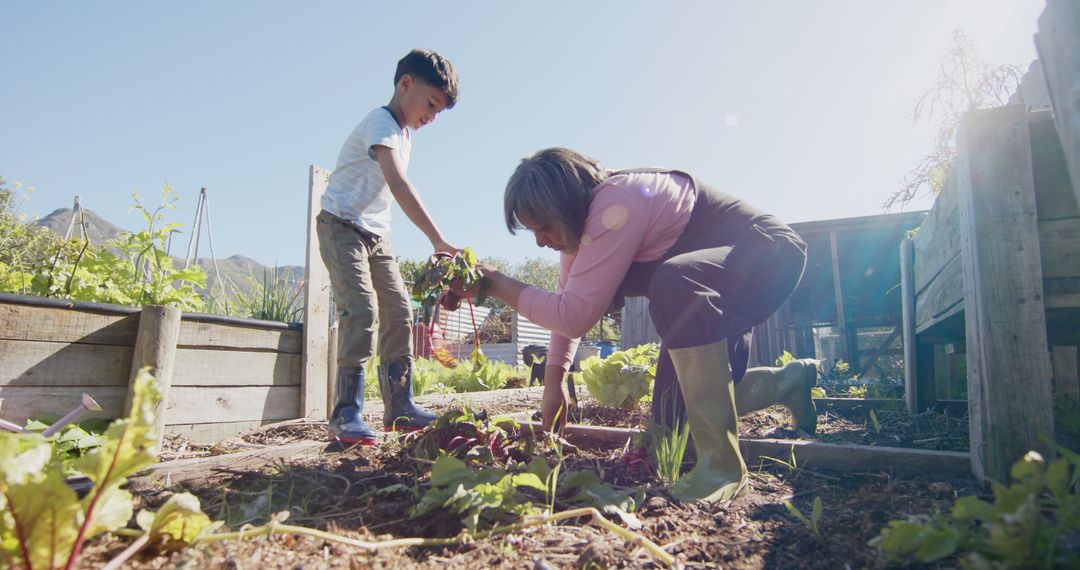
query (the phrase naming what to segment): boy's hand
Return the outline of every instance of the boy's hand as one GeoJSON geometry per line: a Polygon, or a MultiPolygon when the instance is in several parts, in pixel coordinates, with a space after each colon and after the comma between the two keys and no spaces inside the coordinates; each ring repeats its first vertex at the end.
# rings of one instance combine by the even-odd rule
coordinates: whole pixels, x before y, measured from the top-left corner
{"type": "Polygon", "coordinates": [[[450,254],[448,255],[453,256],[460,252],[460,249],[444,241],[440,240],[432,243],[436,254],[443,253],[450,254]]]}

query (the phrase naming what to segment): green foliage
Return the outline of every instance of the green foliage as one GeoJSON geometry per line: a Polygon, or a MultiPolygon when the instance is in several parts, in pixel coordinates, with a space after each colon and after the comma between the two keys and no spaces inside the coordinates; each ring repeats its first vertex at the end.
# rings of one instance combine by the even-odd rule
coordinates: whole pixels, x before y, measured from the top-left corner
{"type": "Polygon", "coordinates": [[[166,253],[170,236],[178,231],[179,224],[165,224],[163,210],[175,209],[176,195],[167,184],[162,191],[162,203],[152,211],[145,207],[134,194],[135,208],[140,213],[147,225],[146,229],[136,232],[125,232],[121,238],[108,242],[105,247],[94,246],[88,242],[66,241],[42,228],[38,228],[8,211],[0,215],[0,240],[6,253],[0,256],[0,291],[133,306],[154,305],[172,305],[186,311],[200,311],[206,306],[195,287],[205,285],[205,272],[196,266],[186,269],[175,268],[173,259],[166,253]]]}
{"type": "Polygon", "coordinates": [[[1080,455],[1060,447],[1061,458],[1049,464],[1033,450],[1011,468],[1012,485],[1005,486],[992,481],[993,502],[986,502],[972,495],[957,499],[951,513],[915,516],[891,521],[869,544],[878,548],[887,561],[913,560],[924,563],[934,562],[958,555],[963,566],[973,568],[1049,568],[1078,567],[1080,557],[1068,546],[1080,530],[1080,496],[1077,491],[1080,480],[1080,455]]]}
{"type": "Polygon", "coordinates": [[[549,469],[541,456],[527,466],[519,464],[508,470],[485,467],[471,469],[461,460],[449,455],[443,455],[436,460],[431,471],[431,487],[411,511],[411,516],[415,518],[439,508],[446,509],[461,516],[463,522],[468,530],[475,533],[482,523],[488,526],[502,522],[509,516],[537,514],[541,512],[524,492],[529,489],[544,493],[547,489],[543,481],[549,469]]]}
{"type": "Polygon", "coordinates": [[[634,514],[638,506],[644,504],[645,494],[644,489],[633,491],[618,490],[602,481],[595,471],[570,471],[561,478],[559,485],[563,502],[571,506],[578,507],[594,507],[606,514],[617,517],[632,530],[642,528],[642,523],[634,514]]]}
{"type": "MultiPolygon", "coordinates": [[[[87,429],[77,424],[69,424],[50,440],[54,448],[55,457],[62,467],[65,474],[75,474],[73,462],[90,451],[99,447],[105,443],[101,432],[87,429]]],[[[24,428],[34,433],[44,431],[48,425],[36,420],[29,420],[24,428]]]]}
{"type": "Polygon", "coordinates": [[[484,293],[487,283],[477,265],[477,257],[470,248],[465,248],[452,257],[437,254],[430,257],[428,262],[415,278],[412,289],[412,300],[421,303],[421,318],[426,325],[430,322],[436,303],[443,292],[450,288],[452,284],[460,285],[464,290],[477,290],[477,302],[482,303],[486,297],[484,293]]]}
{"type": "Polygon", "coordinates": [[[794,356],[785,349],[782,354],[775,360],[775,366],[780,367],[784,366],[790,362],[796,360],[794,356]]]}
{"type": "Polygon", "coordinates": [[[654,422],[650,423],[648,431],[648,449],[650,456],[656,464],[658,476],[668,485],[672,485],[681,477],[681,469],[690,434],[689,423],[676,419],[673,428],[654,422]]]}
{"type": "Polygon", "coordinates": [[[0,291],[22,294],[33,294],[33,278],[40,268],[61,261],[68,263],[75,259],[80,248],[78,242],[66,242],[63,238],[44,227],[38,226],[24,214],[19,213],[19,208],[35,190],[31,188],[25,188],[17,181],[14,186],[15,191],[5,188],[5,181],[0,176],[0,291]]]}
{"type": "Polygon", "coordinates": [[[456,392],[474,392],[500,389],[504,387],[507,381],[514,373],[514,368],[506,363],[484,359],[476,361],[479,364],[460,363],[448,376],[446,384],[456,392]]]}
{"type": "Polygon", "coordinates": [[[654,342],[625,350],[612,353],[608,358],[590,357],[580,363],[581,375],[590,394],[603,406],[628,409],[634,407],[642,398],[651,393],[652,383],[655,377],[656,365],[659,355],[659,347],[654,342]]]}
{"type": "Polygon", "coordinates": [[[451,371],[436,360],[424,358],[414,358],[413,363],[412,378],[413,396],[428,394],[446,394],[455,392],[454,388],[447,383],[451,371]]]}
{"type": "Polygon", "coordinates": [[[213,522],[203,513],[199,499],[190,493],[179,493],[174,495],[156,512],[145,510],[139,512],[136,518],[137,525],[149,535],[150,541],[165,547],[189,544],[201,535],[205,535],[222,526],[223,522],[213,522]]]}
{"type": "Polygon", "coordinates": [[[24,568],[52,568],[64,564],[72,568],[85,540],[103,532],[111,531],[126,525],[132,514],[132,498],[129,492],[121,488],[129,476],[156,461],[159,441],[153,430],[153,407],[160,398],[153,378],[145,368],[136,378],[131,415],[111,424],[103,438],[103,443],[75,461],[74,468],[91,479],[93,487],[82,501],[66,483],[55,446],[36,433],[0,433],[0,546],[8,559],[18,561],[24,568]]]}
{"type": "Polygon", "coordinates": [[[237,300],[248,318],[289,323],[302,321],[303,305],[300,296],[303,290],[303,283],[290,284],[288,273],[282,273],[276,265],[269,272],[264,268],[262,280],[258,282],[255,291],[247,295],[240,296],[237,300]]]}
{"type": "Polygon", "coordinates": [[[823,505],[820,497],[815,497],[812,506],[810,518],[805,515],[788,500],[784,500],[784,505],[790,514],[791,514],[808,528],[815,534],[820,537],[821,533],[819,523],[823,513],[823,505]]]}
{"type": "Polygon", "coordinates": [[[428,460],[434,460],[443,455],[450,455],[462,460],[474,463],[489,464],[506,459],[520,447],[519,426],[515,421],[505,418],[489,420],[485,416],[476,414],[467,407],[449,410],[437,416],[436,420],[421,430],[408,434],[403,441],[403,451],[407,456],[428,460]]]}

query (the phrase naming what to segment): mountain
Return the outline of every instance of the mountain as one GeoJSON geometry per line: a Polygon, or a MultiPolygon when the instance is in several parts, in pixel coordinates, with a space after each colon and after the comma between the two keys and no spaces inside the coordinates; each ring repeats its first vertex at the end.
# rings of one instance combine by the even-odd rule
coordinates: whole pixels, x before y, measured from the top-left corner
{"type": "MultiPolygon", "coordinates": [[[[234,291],[247,295],[257,290],[257,284],[264,280],[264,274],[268,280],[272,277],[273,269],[243,255],[235,255],[216,260],[216,269],[213,258],[199,257],[196,262],[207,273],[207,290],[219,295],[218,274],[225,283],[225,290],[228,294],[234,291]]],[[[86,233],[93,245],[102,245],[107,241],[121,237],[125,230],[111,223],[91,210],[83,209],[83,218],[86,228],[86,233]]],[[[59,209],[40,219],[35,223],[60,235],[66,235],[71,222],[73,210],[69,208],[59,209]]],[[[278,276],[282,276],[293,286],[301,280],[304,270],[304,266],[282,266],[277,268],[278,276]]],[[[80,221],[78,217],[70,235],[77,240],[81,237],[80,221]]],[[[174,243],[171,248],[173,252],[184,250],[185,254],[187,244],[174,243]]],[[[174,266],[182,267],[185,260],[174,255],[174,266]]],[[[199,247],[208,249],[208,244],[204,243],[199,247]]]]}

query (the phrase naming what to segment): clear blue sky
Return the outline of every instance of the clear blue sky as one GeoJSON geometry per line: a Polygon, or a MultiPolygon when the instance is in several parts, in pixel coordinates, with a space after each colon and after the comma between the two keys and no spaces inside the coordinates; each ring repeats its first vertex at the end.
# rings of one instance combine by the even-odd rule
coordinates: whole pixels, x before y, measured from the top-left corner
{"type": "MultiPolygon", "coordinates": [[[[241,253],[266,264],[303,264],[309,163],[332,167],[343,140],[369,110],[390,100],[395,62],[412,47],[436,48],[454,61],[463,80],[459,104],[416,134],[409,175],[451,242],[514,261],[554,254],[537,249],[528,235],[509,236],[502,221],[501,190],[519,159],[540,148],[565,145],[592,155],[612,168],[659,165],[685,169],[792,222],[874,214],[932,142],[932,126],[911,123],[912,105],[931,84],[952,30],[961,29],[977,43],[986,61],[1024,66],[1036,57],[1032,39],[1044,0],[751,1],[350,2],[307,1],[68,2],[11,0],[0,3],[0,75],[0,176],[38,189],[22,210],[41,217],[81,196],[84,205],[128,230],[141,227],[136,214],[128,212],[133,191],[154,204],[164,182],[174,186],[182,200],[170,219],[190,227],[200,186],[209,188],[215,252],[220,257],[241,253]]],[[[417,259],[429,254],[429,244],[397,209],[393,242],[399,255],[417,259]]],[[[908,209],[929,207],[925,198],[908,209]]]]}

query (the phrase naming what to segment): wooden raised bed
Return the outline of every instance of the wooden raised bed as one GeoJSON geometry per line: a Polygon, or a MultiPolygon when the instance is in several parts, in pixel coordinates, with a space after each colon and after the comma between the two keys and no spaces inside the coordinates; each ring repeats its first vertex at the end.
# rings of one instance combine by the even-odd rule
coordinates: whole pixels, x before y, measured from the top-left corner
{"type": "MultiPolygon", "coordinates": [[[[142,310],[135,308],[4,294],[0,298],[0,417],[21,424],[29,418],[59,417],[78,404],[81,393],[88,393],[102,405],[101,417],[116,418],[123,413],[134,360],[145,361],[145,355],[136,355],[142,310]]],[[[175,342],[170,386],[164,412],[167,433],[182,434],[197,441],[214,441],[263,424],[304,416],[301,412],[302,326],[189,313],[181,315],[175,342]]]]}
{"type": "Polygon", "coordinates": [[[958,158],[928,217],[914,235],[901,242],[901,281],[904,305],[905,376],[909,411],[916,412],[933,406],[940,397],[952,397],[960,381],[966,383],[971,429],[972,468],[977,477],[1006,480],[1010,465],[1030,449],[1053,454],[1047,442],[1053,439],[1052,371],[1049,347],[1054,347],[1057,389],[1068,394],[1080,394],[1076,371],[1076,347],[1080,342],[1080,214],[1053,117],[1049,111],[1030,112],[1023,104],[971,112],[964,119],[958,139],[958,158]],[[961,372],[960,363],[966,364],[966,376],[961,372]]]}

